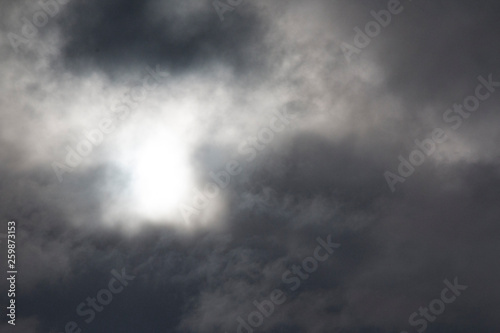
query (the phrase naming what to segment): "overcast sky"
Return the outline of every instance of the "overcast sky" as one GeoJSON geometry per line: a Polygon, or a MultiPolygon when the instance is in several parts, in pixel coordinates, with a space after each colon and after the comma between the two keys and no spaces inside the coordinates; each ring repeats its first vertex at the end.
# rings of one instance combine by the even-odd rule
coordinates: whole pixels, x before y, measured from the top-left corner
{"type": "MultiPolygon", "coordinates": [[[[0,1],[0,233],[7,234],[7,221],[16,221],[16,326],[10,325],[3,309],[0,331],[30,333],[103,332],[234,332],[459,333],[500,331],[500,268],[498,264],[500,224],[500,43],[499,1],[425,0],[245,0],[141,0],[78,0],[0,1]]],[[[1,270],[6,271],[7,241],[1,237],[1,270]]],[[[8,306],[6,279],[1,281],[2,307],[8,306]]]]}

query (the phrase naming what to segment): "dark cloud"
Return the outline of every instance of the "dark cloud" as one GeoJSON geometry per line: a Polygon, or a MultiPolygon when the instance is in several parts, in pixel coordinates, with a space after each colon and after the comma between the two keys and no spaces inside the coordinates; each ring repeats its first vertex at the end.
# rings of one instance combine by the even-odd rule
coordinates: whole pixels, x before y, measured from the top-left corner
{"type": "MultiPolygon", "coordinates": [[[[475,4],[463,1],[402,1],[403,11],[348,63],[339,45],[354,42],[355,29],[374,19],[369,11],[387,9],[387,1],[310,1],[242,2],[221,21],[210,1],[109,1],[70,2],[51,22],[38,39],[58,49],[56,54],[14,53],[8,41],[0,45],[1,60],[0,137],[2,164],[0,168],[0,221],[17,220],[18,303],[16,327],[0,322],[2,332],[63,332],[67,321],[76,321],[84,332],[236,332],[239,318],[245,318],[278,287],[286,298],[255,332],[332,332],[373,333],[414,332],[408,317],[441,296],[445,280],[455,280],[469,287],[426,328],[425,332],[497,332],[499,326],[498,252],[500,181],[498,139],[499,90],[494,93],[454,131],[443,119],[444,111],[475,93],[478,75],[498,80],[498,4],[490,0],[475,4]],[[202,190],[232,159],[239,162],[243,171],[230,177],[230,183],[192,217],[197,226],[189,230],[178,213],[157,219],[142,214],[133,198],[138,156],[148,138],[158,136],[153,151],[158,162],[184,148],[192,175],[189,193],[181,202],[193,206],[194,189],[202,190]],[[50,163],[65,161],[68,146],[74,150],[107,117],[116,117],[116,108],[144,78],[146,65],[170,71],[170,78],[151,91],[122,119],[115,120],[116,131],[106,134],[60,184],[50,163]],[[383,176],[386,171],[397,173],[400,155],[408,160],[417,140],[428,139],[436,126],[445,129],[449,140],[436,145],[434,153],[392,192],[383,176]],[[78,305],[107,287],[115,269],[136,276],[89,325],[75,312],[78,305]],[[293,291],[282,275],[314,254],[319,239],[329,238],[342,245],[293,291]],[[162,135],[166,131],[180,138],[173,147],[162,135]],[[290,113],[286,121],[276,114],[290,113]]],[[[21,29],[17,20],[29,6],[0,3],[10,18],[2,22],[2,34],[21,29]]],[[[158,172],[158,185],[143,196],[161,197],[183,174],[161,163],[170,183],[164,187],[158,172]]],[[[8,284],[0,283],[3,293],[8,284]]]]}
{"type": "Polygon", "coordinates": [[[71,4],[64,16],[59,21],[65,36],[63,51],[64,60],[73,68],[86,70],[91,65],[105,71],[118,71],[133,66],[144,67],[149,64],[160,64],[173,72],[189,70],[206,70],[210,64],[221,63],[237,71],[259,70],[258,64],[262,65],[265,48],[259,43],[267,28],[252,5],[248,4],[234,12],[226,12],[225,19],[222,23],[212,4],[207,1],[134,1],[130,2],[116,1],[87,1],[71,4]]]}

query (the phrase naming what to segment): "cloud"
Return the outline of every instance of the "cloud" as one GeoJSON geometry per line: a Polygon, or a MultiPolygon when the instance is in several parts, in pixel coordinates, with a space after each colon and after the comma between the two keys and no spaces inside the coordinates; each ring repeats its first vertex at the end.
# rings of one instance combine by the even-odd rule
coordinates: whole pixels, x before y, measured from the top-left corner
{"type": "MultiPolygon", "coordinates": [[[[2,150],[0,220],[16,220],[19,269],[18,328],[27,332],[61,332],[69,320],[92,332],[237,331],[238,317],[244,318],[277,287],[285,290],[286,301],[261,326],[269,332],[332,332],[338,328],[348,333],[414,331],[408,317],[440,295],[444,279],[457,279],[470,287],[427,328],[428,332],[492,331],[499,327],[497,283],[500,273],[496,267],[499,169],[497,111],[500,95],[494,94],[454,132],[393,194],[383,177],[385,171],[398,169],[398,155],[406,156],[437,127],[447,127],[442,113],[474,92],[478,75],[498,77],[498,5],[493,0],[474,5],[463,1],[403,1],[404,10],[349,63],[339,45],[352,41],[358,28],[374,19],[370,12],[387,8],[387,1],[272,1],[243,2],[221,21],[210,1],[166,1],[126,2],[110,1],[70,2],[42,28],[37,40],[51,47],[54,53],[39,53],[34,45],[15,53],[7,37],[0,42],[0,143],[2,150]],[[179,214],[153,220],[140,214],[132,192],[137,159],[147,139],[167,132],[179,139],[179,147],[188,157],[191,179],[190,196],[181,199],[191,204],[194,191],[213,181],[209,173],[224,170],[229,160],[239,160],[243,170],[196,216],[201,225],[187,230],[179,214]],[[124,267],[137,276],[133,283],[88,326],[75,308],[107,285],[112,270],[124,267]],[[299,264],[314,251],[316,238],[329,235],[343,246],[294,291],[286,289],[281,276],[295,264],[299,264]],[[116,127],[60,184],[50,163],[66,163],[67,147],[74,148],[106,117],[116,118],[116,127]],[[122,117],[118,105],[131,98],[132,92],[156,66],[170,75],[122,117]],[[293,113],[293,122],[264,145],[259,135],[279,111],[293,113]],[[254,160],[238,150],[242,142],[255,151],[254,160]]],[[[22,34],[22,16],[30,17],[41,8],[36,5],[2,3],[2,37],[11,32],[22,34]]]]}

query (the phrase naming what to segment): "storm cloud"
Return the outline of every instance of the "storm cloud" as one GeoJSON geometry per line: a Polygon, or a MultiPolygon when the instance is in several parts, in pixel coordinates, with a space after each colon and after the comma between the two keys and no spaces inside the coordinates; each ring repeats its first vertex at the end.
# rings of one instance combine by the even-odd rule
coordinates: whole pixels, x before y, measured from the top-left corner
{"type": "MultiPolygon", "coordinates": [[[[494,1],[337,1],[176,1],[63,0],[37,3],[1,1],[0,84],[0,141],[1,231],[6,236],[8,221],[16,221],[16,326],[9,324],[4,312],[1,332],[254,332],[342,332],[351,333],[440,332],[497,332],[499,327],[500,270],[497,264],[500,206],[500,142],[499,4],[494,1]]],[[[7,238],[1,238],[2,270],[7,271],[7,238]]],[[[7,295],[10,286],[3,279],[1,293],[7,295]]]]}

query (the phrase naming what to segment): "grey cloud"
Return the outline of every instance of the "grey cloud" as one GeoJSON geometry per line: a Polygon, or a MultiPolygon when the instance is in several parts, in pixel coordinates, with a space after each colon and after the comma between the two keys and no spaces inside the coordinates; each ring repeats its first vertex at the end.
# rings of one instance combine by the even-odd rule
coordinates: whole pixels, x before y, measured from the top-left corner
{"type": "MultiPolygon", "coordinates": [[[[498,329],[497,253],[499,178],[497,92],[489,99],[443,144],[392,194],[382,173],[398,168],[398,155],[407,156],[415,147],[414,139],[423,139],[436,127],[443,127],[442,112],[475,91],[478,75],[498,77],[498,6],[493,0],[475,4],[459,1],[402,1],[405,8],[349,65],[339,45],[353,40],[355,26],[363,27],[372,17],[369,11],[387,9],[387,1],[300,1],[246,2],[220,20],[210,1],[170,1],[122,2],[114,0],[70,2],[39,38],[53,42],[59,53],[38,57],[31,53],[15,54],[7,42],[0,45],[1,63],[1,219],[18,221],[19,296],[18,325],[23,332],[61,332],[68,321],[76,320],[85,332],[201,332],[236,331],[238,316],[244,317],[256,309],[251,302],[265,299],[274,288],[284,288],[287,299],[262,326],[268,332],[331,332],[338,327],[343,332],[361,333],[414,331],[407,317],[438,296],[444,280],[456,277],[469,287],[425,332],[492,332],[498,329]],[[196,188],[211,180],[210,171],[222,170],[230,159],[239,159],[244,168],[199,217],[214,223],[188,232],[171,221],[154,222],[133,213],[124,198],[134,173],[122,159],[152,131],[151,123],[181,127],[196,188]],[[146,64],[170,71],[171,78],[160,86],[73,172],[59,184],[49,164],[64,157],[64,145],[74,145],[80,135],[109,113],[109,106],[142,76],[146,64]],[[133,283],[87,326],[75,312],[76,305],[106,286],[111,270],[124,267],[137,276],[133,283]],[[294,264],[298,264],[314,250],[316,238],[330,235],[342,246],[293,292],[282,282],[282,274],[294,264]],[[268,125],[275,112],[288,110],[296,116],[292,126],[281,132],[249,163],[237,146],[268,125]]],[[[21,16],[26,7],[0,2],[6,13],[21,16]]],[[[14,19],[2,20],[2,34],[20,28],[14,19]]]]}

